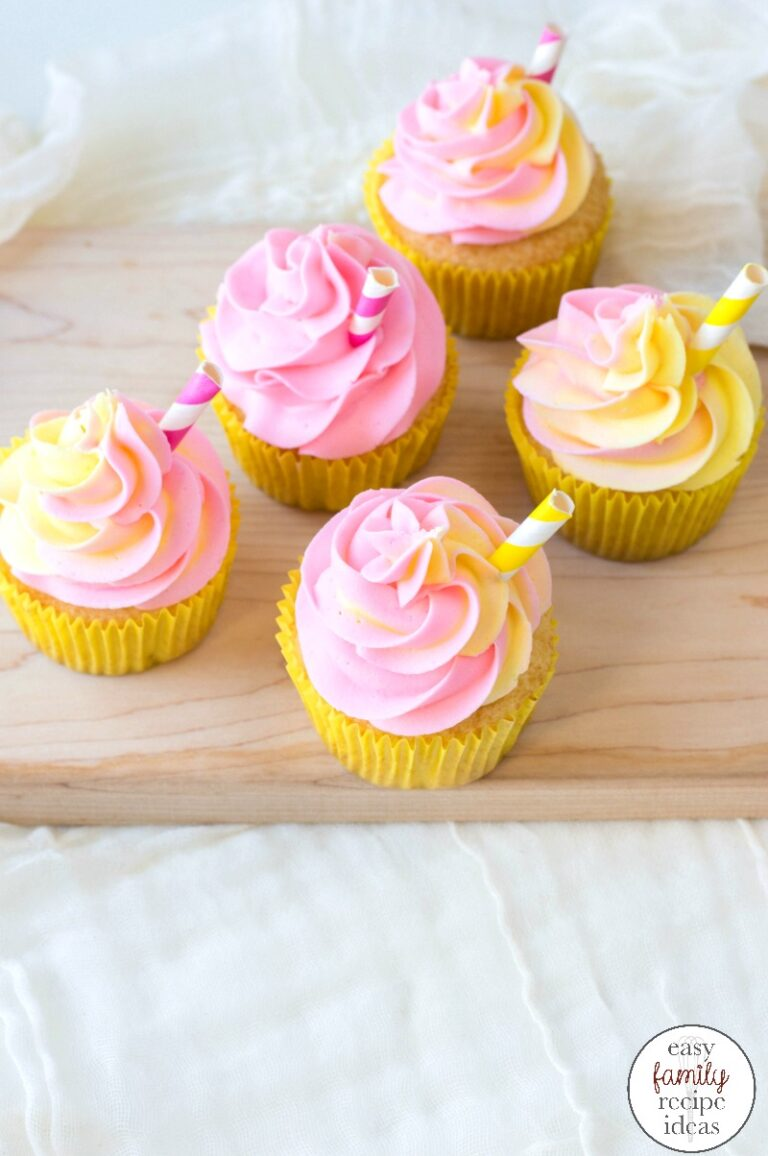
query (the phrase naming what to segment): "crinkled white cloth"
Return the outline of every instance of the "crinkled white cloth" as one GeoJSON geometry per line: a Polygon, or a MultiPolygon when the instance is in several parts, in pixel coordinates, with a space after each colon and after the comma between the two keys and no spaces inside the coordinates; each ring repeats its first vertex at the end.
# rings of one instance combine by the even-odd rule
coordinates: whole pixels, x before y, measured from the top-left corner
{"type": "Polygon", "coordinates": [[[20,229],[36,209],[48,202],[66,185],[75,171],[80,154],[83,135],[82,88],[76,80],[52,67],[48,71],[49,100],[42,126],[37,140],[22,119],[10,112],[0,110],[0,242],[7,239],[20,229]]]}
{"type": "MultiPolygon", "coordinates": [[[[0,826],[0,1156],[642,1156],[659,1150],[635,1126],[625,1098],[628,1067],[643,1041],[684,1020],[712,1024],[737,1038],[751,1056],[758,1078],[757,1108],[743,1133],[721,1151],[736,1156],[762,1155],[768,1133],[766,1003],[768,823],[650,823],[145,830],[26,831],[0,826]]],[[[615,176],[617,213],[601,276],[720,290],[740,262],[761,255],[760,192],[765,183],[766,14],[745,4],[531,4],[518,16],[510,4],[349,4],[269,0],[147,46],[71,62],[54,81],[46,131],[28,152],[7,120],[0,123],[0,229],[6,236],[47,197],[37,219],[51,224],[134,221],[361,218],[360,169],[406,99],[467,52],[525,52],[545,18],[557,18],[571,33],[561,81],[615,176]]],[[[767,310],[753,310],[752,336],[768,338],[767,310]]]]}
{"type": "Polygon", "coordinates": [[[4,1156],[646,1156],[655,1150],[630,1116],[625,1093],[629,1066],[643,1042],[666,1027],[689,1021],[717,1025],[739,1041],[751,1057],[759,1081],[755,1112],[743,1133],[723,1151],[735,1156],[763,1156],[768,1125],[765,957],[768,823],[686,823],[136,829],[56,832],[0,828],[0,1153],[4,1156]]]}

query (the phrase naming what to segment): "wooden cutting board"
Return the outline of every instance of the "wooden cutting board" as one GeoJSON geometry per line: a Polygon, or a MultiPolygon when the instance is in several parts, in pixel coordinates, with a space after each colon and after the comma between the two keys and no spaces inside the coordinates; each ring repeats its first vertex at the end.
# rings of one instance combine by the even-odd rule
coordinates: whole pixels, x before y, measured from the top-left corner
{"type": "MultiPolygon", "coordinates": [[[[562,641],[559,670],[512,755],[488,779],[450,792],[408,792],[372,788],[344,770],[321,746],[285,673],[274,637],[275,606],[285,575],[325,517],[281,507],[252,487],[233,464],[243,509],[240,546],[227,599],[212,633],[196,653],[141,675],[110,680],[78,675],[57,666],[30,648],[3,605],[0,609],[0,819],[18,823],[299,822],[768,816],[768,453],[764,445],[721,527],[683,557],[639,566],[603,562],[557,539],[549,548],[562,641]]],[[[255,228],[74,231],[30,231],[0,248],[0,346],[2,353],[1,445],[22,432],[32,411],[71,407],[102,388],[113,387],[163,406],[193,368],[197,323],[227,264],[261,234],[255,228]]],[[[520,518],[531,508],[503,421],[502,394],[515,343],[460,342],[461,372],[458,398],[436,456],[425,473],[452,473],[481,490],[501,511],[520,518]]],[[[231,460],[213,414],[204,423],[227,461],[231,460]]],[[[760,354],[765,380],[768,355],[760,354]]]]}

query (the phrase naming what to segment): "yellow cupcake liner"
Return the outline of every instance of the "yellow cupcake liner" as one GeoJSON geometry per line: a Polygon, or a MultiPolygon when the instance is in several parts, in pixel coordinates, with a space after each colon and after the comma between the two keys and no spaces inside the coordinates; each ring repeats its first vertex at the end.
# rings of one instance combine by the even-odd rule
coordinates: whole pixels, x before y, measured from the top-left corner
{"type": "Polygon", "coordinates": [[[315,689],[308,676],[301,656],[295,622],[295,602],[300,582],[300,571],[289,572],[289,582],[283,589],[283,599],[278,603],[277,637],[289,674],[319,735],[330,751],[348,769],[377,786],[407,789],[433,789],[457,787],[476,780],[490,773],[511,749],[554,673],[557,659],[556,634],[548,666],[535,687],[516,704],[514,714],[478,725],[474,720],[479,712],[469,718],[464,727],[453,727],[448,735],[437,734],[415,737],[398,736],[382,731],[363,721],[350,717],[330,706],[315,689]]]}
{"type": "Polygon", "coordinates": [[[606,488],[580,479],[558,467],[542,450],[526,430],[522,414],[522,398],[513,384],[527,357],[525,352],[515,365],[508,384],[505,408],[508,427],[519,456],[527,485],[534,502],[540,502],[555,488],[565,491],[575,502],[575,515],[560,530],[577,547],[606,559],[628,562],[651,561],[682,552],[692,546],[711,530],[721,518],[754,456],[764,421],[764,411],[760,412],[750,445],[737,466],[721,479],[695,491],[672,488],[642,494],[606,488]]]}
{"type": "Polygon", "coordinates": [[[61,603],[43,601],[34,591],[17,580],[0,558],[0,593],[29,641],[50,658],[78,672],[101,675],[119,675],[142,672],[157,664],[178,658],[197,646],[212,626],[221,605],[235,553],[239,516],[238,505],[233,488],[232,493],[230,545],[220,569],[201,590],[187,599],[159,610],[122,612],[114,619],[89,616],[88,609],[71,607],[61,603]]]}
{"type": "Polygon", "coordinates": [[[589,240],[570,248],[561,258],[521,269],[476,269],[461,264],[433,259],[413,248],[392,228],[382,209],[378,191],[386,178],[379,171],[379,166],[393,155],[393,145],[390,139],[373,154],[365,175],[363,189],[365,203],[376,232],[389,245],[404,254],[421,272],[438,301],[447,324],[451,330],[465,337],[492,339],[511,338],[555,316],[563,293],[590,285],[612,213],[611,202],[598,229],[589,240]]]}
{"type": "Polygon", "coordinates": [[[279,502],[307,510],[337,511],[348,505],[355,495],[368,489],[395,486],[426,463],[435,450],[456,391],[458,376],[458,356],[454,340],[448,337],[446,367],[442,383],[435,394],[417,416],[412,426],[398,438],[369,452],[344,458],[328,460],[273,446],[247,431],[238,412],[221,392],[214,398],[212,405],[226,433],[235,459],[253,483],[279,502]]]}

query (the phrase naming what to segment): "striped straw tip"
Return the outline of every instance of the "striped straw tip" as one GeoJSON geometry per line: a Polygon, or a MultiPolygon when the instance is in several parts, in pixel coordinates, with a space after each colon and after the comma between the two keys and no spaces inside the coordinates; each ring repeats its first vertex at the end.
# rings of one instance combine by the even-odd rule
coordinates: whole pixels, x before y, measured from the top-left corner
{"type": "Polygon", "coordinates": [[[746,279],[759,288],[765,288],[768,284],[768,269],[758,263],[751,262],[745,265],[742,271],[746,279]]]}
{"type": "Polygon", "coordinates": [[[544,26],[527,72],[529,78],[544,83],[552,83],[563,49],[566,37],[557,24],[549,23],[544,26]]]}
{"type": "Polygon", "coordinates": [[[367,270],[367,276],[377,284],[382,290],[392,291],[399,287],[399,279],[396,270],[390,266],[380,267],[371,266],[367,270]]]}
{"type": "Polygon", "coordinates": [[[199,364],[197,372],[204,374],[218,386],[221,387],[222,381],[221,369],[213,362],[208,360],[204,360],[199,364]]]}
{"type": "Polygon", "coordinates": [[[548,500],[554,509],[565,517],[571,518],[575,510],[575,503],[571,497],[563,491],[553,489],[548,500]]]}
{"type": "Polygon", "coordinates": [[[548,42],[566,39],[562,29],[556,24],[552,22],[548,22],[544,27],[541,37],[541,42],[548,42]]]}

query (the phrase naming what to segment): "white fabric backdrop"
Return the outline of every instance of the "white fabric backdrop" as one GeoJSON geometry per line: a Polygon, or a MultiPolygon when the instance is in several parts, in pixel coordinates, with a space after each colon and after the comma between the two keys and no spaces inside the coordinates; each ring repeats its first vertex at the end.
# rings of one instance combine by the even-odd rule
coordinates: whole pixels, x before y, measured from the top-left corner
{"type": "MultiPolygon", "coordinates": [[[[766,995],[768,823],[471,825],[31,832],[0,826],[0,1156],[634,1156],[659,1151],[632,1122],[624,1093],[630,1062],[646,1038],[684,1021],[711,1023],[737,1038],[751,1056],[758,1078],[758,1100],[750,1125],[722,1152],[750,1156],[765,1152],[766,995]]],[[[409,5],[269,0],[146,44],[59,63],[42,131],[34,138],[12,116],[0,117],[0,233],[9,236],[32,213],[46,223],[333,218],[361,218],[360,168],[405,99],[467,52],[528,52],[544,19],[558,19],[571,33],[561,81],[616,180],[617,215],[600,276],[720,289],[740,262],[760,255],[765,212],[767,17],[757,5],[665,2],[529,5],[519,14],[501,2],[409,5]]],[[[752,336],[768,340],[766,309],[753,312],[752,336]]]]}

